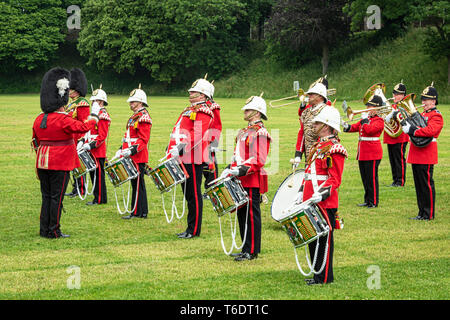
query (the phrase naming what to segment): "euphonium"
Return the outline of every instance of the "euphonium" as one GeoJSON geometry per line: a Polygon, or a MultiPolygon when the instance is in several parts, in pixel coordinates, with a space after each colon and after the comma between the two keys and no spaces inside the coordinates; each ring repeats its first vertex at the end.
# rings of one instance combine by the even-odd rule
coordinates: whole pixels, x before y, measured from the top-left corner
{"type": "MultiPolygon", "coordinates": [[[[417,127],[421,128],[427,125],[426,121],[423,117],[418,111],[413,101],[414,101],[416,95],[412,92],[399,102],[398,106],[399,112],[402,114],[397,116],[397,120],[402,122],[407,122],[417,127]]],[[[420,147],[424,147],[428,145],[432,141],[433,137],[422,137],[410,136],[411,141],[415,146],[420,147]]]]}
{"type": "MultiPolygon", "coordinates": [[[[365,105],[373,95],[377,95],[381,97],[383,101],[385,106],[377,111],[377,114],[384,119],[392,110],[391,105],[389,101],[391,99],[386,99],[385,95],[386,87],[384,83],[376,83],[369,88],[364,95],[363,101],[365,105]]],[[[387,122],[385,121],[384,125],[384,129],[387,134],[392,137],[395,138],[401,135],[402,129],[399,120],[394,118],[387,122]]]]}

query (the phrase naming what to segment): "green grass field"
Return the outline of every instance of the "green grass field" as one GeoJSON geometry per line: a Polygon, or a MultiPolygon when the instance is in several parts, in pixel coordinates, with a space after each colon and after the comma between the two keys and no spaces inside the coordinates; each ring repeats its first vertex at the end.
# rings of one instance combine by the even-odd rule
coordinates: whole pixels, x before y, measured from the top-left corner
{"type": "MultiPolygon", "coordinates": [[[[392,181],[386,147],[380,167],[380,207],[374,210],[356,207],[363,199],[363,190],[356,159],[357,134],[341,134],[342,143],[349,151],[340,192],[340,215],[344,218],[345,228],[335,232],[334,281],[332,285],[308,287],[297,268],[291,243],[279,224],[270,217],[270,205],[262,205],[262,251],[258,259],[238,264],[222,252],[218,220],[209,202],[204,202],[203,224],[201,238],[179,240],[174,234],[185,230],[185,217],[168,225],[162,210],[161,197],[150,178],[146,177],[150,211],[148,220],[122,220],[116,210],[113,187],[107,180],[109,204],[93,208],[86,206],[83,200],[65,198],[65,211],[61,217],[62,231],[71,235],[69,239],[50,240],[39,237],[40,189],[34,172],[35,156],[29,147],[33,122],[39,111],[39,95],[2,95],[0,99],[0,218],[0,299],[263,299],[282,300],[301,299],[449,299],[450,227],[450,197],[447,190],[450,185],[450,146],[449,105],[438,105],[447,123],[439,138],[439,164],[435,166],[434,176],[436,185],[436,219],[430,222],[414,221],[407,219],[417,214],[415,192],[410,165],[407,172],[407,182],[405,188],[387,188],[392,181]],[[79,267],[81,289],[69,289],[71,265],[79,267]],[[372,277],[371,266],[380,268],[380,289],[370,289],[366,283],[372,277]]],[[[267,165],[270,169],[268,198],[272,199],[279,185],[290,172],[289,159],[293,156],[299,124],[296,105],[283,109],[269,109],[267,127],[278,140],[272,147],[271,161],[267,165]]],[[[149,103],[153,124],[150,142],[150,166],[154,166],[163,155],[172,127],[188,99],[180,97],[150,97],[149,103]]],[[[232,147],[235,130],[245,126],[240,109],[246,99],[217,99],[222,106],[223,144],[228,151],[224,158],[228,158],[232,147]]],[[[107,154],[112,157],[119,146],[130,111],[125,96],[111,96],[108,108],[112,118],[107,154]]],[[[362,109],[361,102],[350,102],[353,109],[362,109]]]]}

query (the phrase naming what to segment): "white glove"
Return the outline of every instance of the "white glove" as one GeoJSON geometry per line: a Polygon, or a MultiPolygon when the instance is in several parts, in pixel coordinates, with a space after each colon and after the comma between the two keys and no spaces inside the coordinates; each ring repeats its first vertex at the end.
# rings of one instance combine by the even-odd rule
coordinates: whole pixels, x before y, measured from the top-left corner
{"type": "Polygon", "coordinates": [[[120,158],[122,154],[122,150],[120,148],[116,153],[114,157],[112,158],[115,159],[120,158]]]}
{"type": "Polygon", "coordinates": [[[83,144],[81,148],[86,151],[92,150],[91,149],[91,147],[89,143],[84,143],[86,144],[83,144]]]}
{"type": "Polygon", "coordinates": [[[394,114],[395,110],[392,110],[385,118],[385,122],[388,123],[391,121],[394,114]]]}
{"type": "Polygon", "coordinates": [[[230,169],[230,174],[233,176],[238,176],[239,174],[239,169],[238,167],[234,167],[230,169]]]}
{"type": "Polygon", "coordinates": [[[296,196],[295,201],[294,203],[297,204],[299,204],[303,202],[303,192],[301,191],[299,192],[298,192],[296,196]]]}
{"type": "Polygon", "coordinates": [[[84,141],[80,140],[79,142],[78,140],[77,146],[77,150],[81,150],[82,146],[83,148],[84,141]]]}
{"type": "Polygon", "coordinates": [[[122,150],[121,155],[124,157],[129,157],[131,154],[131,150],[129,148],[125,148],[127,149],[122,150]]]}
{"type": "Polygon", "coordinates": [[[170,154],[174,157],[178,157],[179,155],[179,151],[177,146],[175,144],[174,147],[173,145],[169,151],[170,154]]]}
{"type": "Polygon", "coordinates": [[[361,115],[361,119],[368,119],[369,115],[369,113],[367,112],[362,112],[361,115]]]}
{"type": "Polygon", "coordinates": [[[228,177],[229,175],[230,177],[230,171],[232,170],[228,169],[224,169],[221,175],[220,174],[220,179],[224,179],[228,177]]]}
{"type": "Polygon", "coordinates": [[[314,193],[309,200],[313,202],[314,203],[318,203],[322,201],[322,195],[318,193],[314,193]]]}
{"type": "Polygon", "coordinates": [[[403,127],[402,128],[403,132],[406,132],[404,133],[408,134],[411,128],[411,125],[407,122],[405,120],[405,124],[401,126],[403,127]]]}
{"type": "Polygon", "coordinates": [[[101,109],[100,105],[96,101],[92,104],[91,113],[92,114],[97,115],[97,117],[101,109]]]}
{"type": "Polygon", "coordinates": [[[295,157],[294,162],[293,160],[293,165],[296,169],[298,167],[301,162],[301,158],[299,157],[295,157]]]}
{"type": "Polygon", "coordinates": [[[341,126],[342,126],[344,130],[348,130],[350,127],[350,125],[346,122],[342,120],[341,121],[341,126]]]}

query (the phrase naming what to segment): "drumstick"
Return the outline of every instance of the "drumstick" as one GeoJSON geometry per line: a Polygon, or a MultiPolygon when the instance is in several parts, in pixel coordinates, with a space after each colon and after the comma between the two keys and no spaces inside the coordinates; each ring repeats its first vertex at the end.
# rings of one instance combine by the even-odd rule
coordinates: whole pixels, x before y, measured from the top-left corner
{"type": "Polygon", "coordinates": [[[292,167],[292,175],[288,184],[288,188],[292,188],[293,187],[294,179],[295,170],[297,166],[295,165],[295,161],[294,159],[290,159],[290,163],[293,164],[292,167]]]}
{"type": "MultiPolygon", "coordinates": [[[[218,177],[218,178],[214,180],[207,184],[210,185],[215,184],[217,182],[223,179],[227,178],[228,177],[221,178],[223,177],[218,177]]],[[[244,161],[241,165],[244,165],[248,163],[252,160],[253,160],[254,157],[250,157],[250,158],[244,161]]]]}

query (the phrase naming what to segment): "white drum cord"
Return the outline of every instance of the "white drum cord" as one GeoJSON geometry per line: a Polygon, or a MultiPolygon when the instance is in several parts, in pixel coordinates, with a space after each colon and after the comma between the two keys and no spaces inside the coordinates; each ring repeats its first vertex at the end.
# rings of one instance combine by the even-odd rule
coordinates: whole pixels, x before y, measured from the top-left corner
{"type": "MultiPolygon", "coordinates": [[[[173,187],[172,202],[171,215],[170,220],[166,210],[164,198],[164,193],[161,194],[162,204],[167,223],[169,223],[170,224],[173,220],[174,216],[176,216],[178,220],[182,219],[185,213],[186,203],[186,199],[184,195],[183,198],[183,210],[181,216],[178,214],[178,210],[176,206],[176,192],[177,186],[173,187]]],[[[184,194],[186,193],[186,189],[187,183],[184,183],[184,194]]]]}
{"type": "MultiPolygon", "coordinates": [[[[118,188],[114,188],[115,197],[116,201],[117,208],[120,215],[129,214],[130,214],[135,211],[137,204],[139,192],[136,192],[135,201],[134,207],[130,210],[127,208],[129,207],[130,195],[132,193],[131,188],[131,180],[128,184],[127,200],[125,202],[125,197],[122,185],[120,187],[122,192],[122,196],[123,200],[124,210],[121,210],[117,196],[117,192],[116,189],[118,188]]],[[[140,179],[140,175],[138,175],[137,180],[137,186],[139,186],[140,179]]]]}
{"type": "Polygon", "coordinates": [[[309,276],[313,274],[320,274],[323,270],[326,264],[329,244],[330,231],[327,236],[327,239],[324,251],[324,253],[322,265],[319,271],[315,271],[316,262],[317,262],[319,243],[320,237],[317,239],[316,244],[312,266],[308,255],[308,251],[305,244],[305,254],[309,269],[311,270],[308,273],[304,272],[298,260],[298,256],[296,248],[294,246],[294,250],[296,262],[299,270],[304,276],[309,276]]]}
{"type": "Polygon", "coordinates": [[[219,217],[219,226],[221,238],[221,243],[223,250],[226,255],[230,255],[234,249],[239,250],[241,250],[244,246],[248,228],[247,225],[249,213],[249,206],[250,202],[251,201],[247,202],[247,211],[246,216],[245,229],[243,239],[241,246],[238,247],[236,241],[237,227],[236,229],[237,223],[237,209],[235,214],[234,229],[233,226],[231,215],[231,213],[228,213],[228,214],[230,218],[230,225],[232,241],[231,246],[229,250],[226,249],[223,236],[221,220],[221,217],[219,217]]]}

